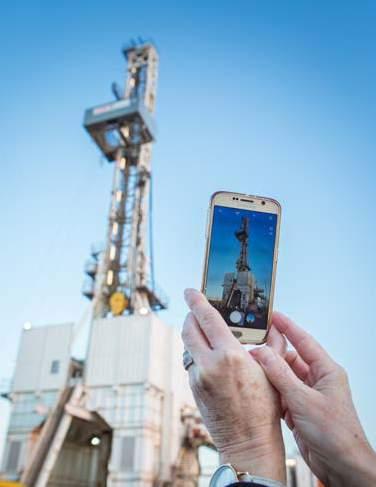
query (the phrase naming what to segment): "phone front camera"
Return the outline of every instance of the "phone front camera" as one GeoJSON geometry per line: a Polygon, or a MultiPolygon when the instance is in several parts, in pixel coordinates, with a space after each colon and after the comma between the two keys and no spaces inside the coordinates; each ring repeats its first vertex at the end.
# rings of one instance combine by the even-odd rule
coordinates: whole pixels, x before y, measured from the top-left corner
{"type": "Polygon", "coordinates": [[[265,201],[262,201],[262,205],[265,205],[265,201]]]}

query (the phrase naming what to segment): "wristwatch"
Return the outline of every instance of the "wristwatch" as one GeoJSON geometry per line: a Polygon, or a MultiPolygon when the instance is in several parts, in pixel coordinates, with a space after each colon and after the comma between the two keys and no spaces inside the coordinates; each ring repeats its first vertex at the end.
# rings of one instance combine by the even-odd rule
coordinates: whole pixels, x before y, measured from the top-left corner
{"type": "Polygon", "coordinates": [[[235,469],[233,465],[229,464],[223,464],[216,469],[213,474],[209,483],[209,487],[228,487],[232,485],[237,485],[245,483],[251,486],[268,487],[285,487],[285,485],[278,481],[257,476],[252,475],[248,472],[239,472],[235,469]]]}

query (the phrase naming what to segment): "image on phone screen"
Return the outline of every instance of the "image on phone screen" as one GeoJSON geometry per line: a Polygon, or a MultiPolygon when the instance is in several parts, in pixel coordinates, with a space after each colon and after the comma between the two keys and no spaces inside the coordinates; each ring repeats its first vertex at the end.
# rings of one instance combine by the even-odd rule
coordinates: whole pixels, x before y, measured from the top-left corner
{"type": "Polygon", "coordinates": [[[217,205],[214,208],[208,262],[206,286],[206,295],[209,301],[221,314],[229,326],[262,329],[267,329],[268,313],[272,280],[277,220],[277,214],[221,206],[217,205]]]}

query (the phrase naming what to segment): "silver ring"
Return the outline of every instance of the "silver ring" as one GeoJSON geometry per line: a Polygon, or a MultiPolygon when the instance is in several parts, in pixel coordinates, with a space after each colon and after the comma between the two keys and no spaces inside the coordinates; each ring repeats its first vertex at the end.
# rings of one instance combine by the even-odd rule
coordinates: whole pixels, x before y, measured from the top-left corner
{"type": "Polygon", "coordinates": [[[183,356],[183,365],[185,370],[189,370],[188,369],[194,362],[194,361],[189,351],[185,350],[184,349],[183,356]]]}

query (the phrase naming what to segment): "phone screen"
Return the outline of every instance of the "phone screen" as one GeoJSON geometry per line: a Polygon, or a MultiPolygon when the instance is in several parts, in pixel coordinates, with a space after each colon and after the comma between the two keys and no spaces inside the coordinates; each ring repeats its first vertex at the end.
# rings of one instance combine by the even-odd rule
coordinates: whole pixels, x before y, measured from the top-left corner
{"type": "Polygon", "coordinates": [[[229,326],[259,329],[267,329],[268,312],[272,282],[277,222],[277,214],[215,205],[213,217],[207,270],[206,295],[209,301],[221,314],[229,326]]]}

